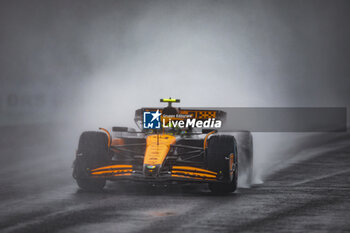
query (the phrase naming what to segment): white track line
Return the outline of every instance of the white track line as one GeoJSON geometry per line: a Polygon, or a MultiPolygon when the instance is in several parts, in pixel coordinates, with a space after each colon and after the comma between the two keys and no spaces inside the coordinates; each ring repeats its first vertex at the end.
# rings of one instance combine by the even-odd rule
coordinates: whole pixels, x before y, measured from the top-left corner
{"type": "Polygon", "coordinates": [[[339,171],[332,173],[321,176],[316,177],[301,181],[293,183],[294,184],[288,185],[291,186],[296,186],[311,182],[327,178],[338,175],[350,172],[350,169],[346,169],[346,170],[339,171]]]}

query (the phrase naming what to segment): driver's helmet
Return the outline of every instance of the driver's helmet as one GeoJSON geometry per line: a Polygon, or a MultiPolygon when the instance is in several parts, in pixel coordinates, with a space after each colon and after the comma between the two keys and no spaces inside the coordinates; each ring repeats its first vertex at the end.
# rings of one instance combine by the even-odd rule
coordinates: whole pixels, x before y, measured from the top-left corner
{"type": "Polygon", "coordinates": [[[165,115],[174,115],[178,114],[178,110],[176,108],[169,106],[167,107],[162,110],[162,114],[165,115]]]}

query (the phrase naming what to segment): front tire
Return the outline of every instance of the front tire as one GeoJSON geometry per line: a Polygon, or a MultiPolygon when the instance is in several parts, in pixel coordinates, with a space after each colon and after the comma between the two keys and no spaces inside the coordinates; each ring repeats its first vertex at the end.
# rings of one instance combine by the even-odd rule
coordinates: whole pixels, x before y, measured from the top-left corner
{"type": "Polygon", "coordinates": [[[108,142],[108,138],[106,134],[102,132],[88,131],[82,133],[80,137],[79,142],[77,153],[77,156],[74,162],[73,169],[73,176],[76,180],[79,187],[84,190],[91,191],[95,191],[102,190],[106,184],[106,180],[102,178],[91,178],[89,173],[91,169],[106,164],[110,158],[109,153],[108,142]]]}
{"type": "Polygon", "coordinates": [[[106,180],[104,179],[76,179],[77,183],[80,188],[87,191],[101,191],[104,187],[106,183],[106,180]]]}
{"type": "Polygon", "coordinates": [[[230,193],[235,191],[237,187],[238,169],[238,158],[236,141],[234,137],[230,135],[215,135],[210,138],[208,142],[208,146],[206,155],[207,168],[212,171],[216,171],[219,175],[218,179],[220,179],[223,183],[210,183],[208,186],[211,191],[215,193],[230,193]]]}

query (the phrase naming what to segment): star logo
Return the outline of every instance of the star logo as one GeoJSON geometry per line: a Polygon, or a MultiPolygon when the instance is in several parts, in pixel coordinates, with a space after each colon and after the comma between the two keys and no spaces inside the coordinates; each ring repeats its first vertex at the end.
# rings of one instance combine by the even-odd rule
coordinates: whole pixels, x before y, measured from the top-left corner
{"type": "Polygon", "coordinates": [[[153,117],[151,121],[152,122],[157,119],[158,119],[159,116],[161,116],[161,112],[160,114],[158,109],[155,113],[151,113],[151,114],[153,117]]]}
{"type": "Polygon", "coordinates": [[[145,111],[143,114],[143,128],[146,129],[160,129],[161,127],[160,116],[162,115],[159,110],[155,111],[145,111]]]}

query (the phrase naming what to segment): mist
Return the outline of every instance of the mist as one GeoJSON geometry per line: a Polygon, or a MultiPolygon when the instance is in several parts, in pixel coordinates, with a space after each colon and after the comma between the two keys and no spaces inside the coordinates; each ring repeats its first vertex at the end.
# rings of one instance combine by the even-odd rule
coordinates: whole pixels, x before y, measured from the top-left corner
{"type": "MultiPolygon", "coordinates": [[[[158,99],[168,97],[181,98],[181,106],[206,107],[348,107],[350,98],[349,86],[350,32],[348,25],[350,5],[347,1],[201,1],[29,1],[2,1],[0,9],[0,50],[2,55],[0,59],[1,126],[15,126],[48,124],[55,133],[56,142],[67,145],[64,149],[73,151],[81,131],[116,125],[133,127],[134,109],[147,106],[161,106],[158,99]]],[[[255,159],[260,175],[269,168],[265,161],[278,156],[281,150],[288,151],[295,146],[297,136],[289,134],[266,134],[256,137],[255,159]]],[[[67,161],[74,158],[67,155],[67,161]]]]}

